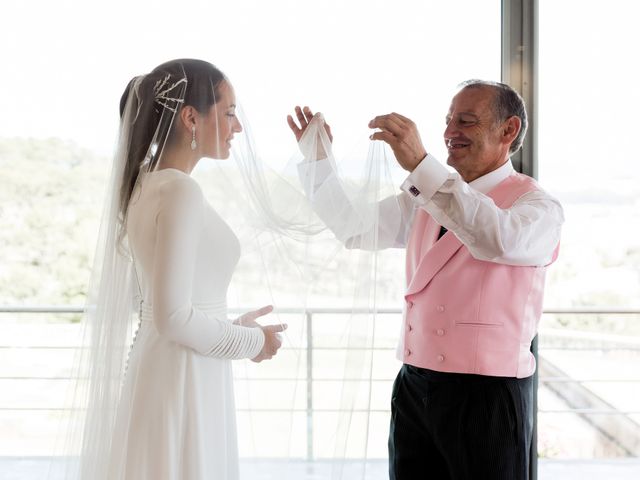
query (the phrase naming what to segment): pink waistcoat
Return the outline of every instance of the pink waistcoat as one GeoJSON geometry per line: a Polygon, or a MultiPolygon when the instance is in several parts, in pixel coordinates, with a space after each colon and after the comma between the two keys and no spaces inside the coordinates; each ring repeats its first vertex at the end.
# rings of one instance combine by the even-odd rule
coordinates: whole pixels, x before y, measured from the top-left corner
{"type": "MultiPolygon", "coordinates": [[[[542,310],[545,267],[513,266],[477,260],[452,232],[448,232],[436,242],[440,227],[423,208],[416,212],[407,248],[406,267],[408,285],[402,334],[397,357],[407,364],[438,371],[524,378],[535,372],[535,360],[530,351],[531,342],[536,333],[542,310]]],[[[507,209],[522,195],[537,188],[536,181],[522,174],[514,174],[504,180],[488,194],[500,208],[507,209]]],[[[557,247],[552,261],[557,258],[557,247]]]]}

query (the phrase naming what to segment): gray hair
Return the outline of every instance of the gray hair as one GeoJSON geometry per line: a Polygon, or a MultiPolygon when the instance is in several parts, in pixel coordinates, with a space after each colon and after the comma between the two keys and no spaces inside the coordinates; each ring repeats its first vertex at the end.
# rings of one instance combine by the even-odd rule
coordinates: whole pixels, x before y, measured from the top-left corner
{"type": "Polygon", "coordinates": [[[525,137],[528,125],[527,115],[524,101],[520,95],[512,88],[507,84],[491,81],[472,79],[459,84],[459,89],[474,88],[489,88],[495,93],[493,103],[494,115],[499,123],[513,116],[519,117],[521,122],[521,127],[517,136],[511,144],[509,150],[510,154],[516,153],[521,147],[525,137]]]}

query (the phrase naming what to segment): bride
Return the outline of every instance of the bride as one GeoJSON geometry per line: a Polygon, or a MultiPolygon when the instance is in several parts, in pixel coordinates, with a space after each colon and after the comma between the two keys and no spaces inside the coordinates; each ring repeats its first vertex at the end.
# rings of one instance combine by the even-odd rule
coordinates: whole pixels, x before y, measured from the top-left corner
{"type": "Polygon", "coordinates": [[[121,123],[119,144],[115,160],[110,197],[103,220],[87,314],[88,358],[82,363],[88,383],[77,388],[83,398],[74,407],[87,412],[81,421],[79,477],[83,480],[178,480],[235,479],[239,476],[231,360],[247,358],[257,362],[273,357],[281,345],[279,334],[287,325],[259,325],[255,320],[271,312],[271,305],[252,311],[232,322],[227,316],[226,292],[240,253],[239,241],[226,223],[206,201],[199,184],[189,175],[201,158],[228,159],[234,135],[243,129],[236,115],[234,90],[228,79],[212,64],[198,60],[175,60],[160,65],[148,74],[131,79],[120,102],[121,123]],[[140,322],[132,346],[128,336],[133,304],[140,322]]]}

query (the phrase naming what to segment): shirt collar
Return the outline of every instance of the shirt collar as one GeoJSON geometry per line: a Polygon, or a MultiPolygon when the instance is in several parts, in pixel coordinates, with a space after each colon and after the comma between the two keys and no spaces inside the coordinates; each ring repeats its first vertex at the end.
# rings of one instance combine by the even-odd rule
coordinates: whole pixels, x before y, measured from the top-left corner
{"type": "Polygon", "coordinates": [[[510,159],[508,159],[503,165],[492,171],[476,179],[469,183],[472,188],[480,193],[487,194],[500,183],[515,172],[510,159]]]}

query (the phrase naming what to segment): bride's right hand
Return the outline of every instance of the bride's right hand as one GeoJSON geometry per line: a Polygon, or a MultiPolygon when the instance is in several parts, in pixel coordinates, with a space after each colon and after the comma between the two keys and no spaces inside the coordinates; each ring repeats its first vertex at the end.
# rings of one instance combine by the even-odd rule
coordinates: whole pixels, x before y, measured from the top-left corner
{"type": "Polygon", "coordinates": [[[260,326],[265,336],[265,339],[263,347],[259,354],[251,360],[257,363],[266,360],[270,359],[275,356],[282,343],[280,333],[287,328],[287,324],[277,324],[271,325],[260,326]]]}

